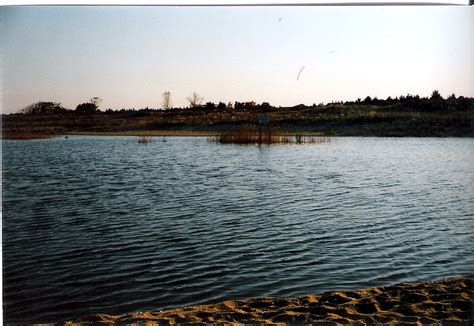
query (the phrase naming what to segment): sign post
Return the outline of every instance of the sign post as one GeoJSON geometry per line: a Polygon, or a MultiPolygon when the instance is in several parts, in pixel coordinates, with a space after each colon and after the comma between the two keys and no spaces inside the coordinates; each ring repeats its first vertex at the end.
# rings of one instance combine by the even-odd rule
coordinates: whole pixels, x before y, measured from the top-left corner
{"type": "MultiPolygon", "coordinates": [[[[267,113],[260,113],[258,118],[259,128],[259,144],[262,144],[262,126],[268,126],[269,122],[269,118],[267,113]]],[[[268,133],[268,138],[269,136],[269,131],[268,133]]]]}

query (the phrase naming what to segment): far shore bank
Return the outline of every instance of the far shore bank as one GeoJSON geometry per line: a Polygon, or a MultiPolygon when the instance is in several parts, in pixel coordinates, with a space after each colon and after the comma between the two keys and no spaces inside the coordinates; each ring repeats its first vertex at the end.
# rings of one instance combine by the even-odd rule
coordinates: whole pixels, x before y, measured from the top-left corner
{"type": "MultiPolygon", "coordinates": [[[[211,137],[218,136],[223,132],[219,131],[188,130],[152,130],[148,131],[136,131],[114,132],[72,132],[66,133],[63,135],[90,136],[134,136],[141,137],[145,136],[152,137],[211,137]]],[[[305,132],[280,131],[278,135],[287,136],[296,136],[298,135],[310,137],[314,137],[325,136],[320,132],[315,132],[303,131],[305,132]]]]}
{"type": "Polygon", "coordinates": [[[133,323],[174,324],[324,324],[350,324],[354,325],[377,324],[397,324],[401,323],[417,325],[421,324],[440,325],[473,325],[473,300],[472,295],[474,275],[447,278],[432,282],[423,282],[403,283],[391,286],[382,286],[351,291],[336,291],[286,298],[264,297],[241,300],[229,300],[213,304],[191,306],[160,311],[140,312],[120,315],[96,314],[83,317],[65,324],[71,325],[86,324],[128,324],[133,323]]]}
{"type": "Polygon", "coordinates": [[[395,101],[378,101],[336,103],[309,106],[299,105],[292,107],[274,107],[267,104],[258,105],[252,102],[244,105],[238,102],[232,107],[227,107],[208,105],[199,107],[163,110],[152,109],[128,110],[111,110],[101,111],[97,109],[87,112],[54,107],[50,108],[46,102],[38,103],[36,110],[13,114],[2,114],[2,139],[35,139],[70,134],[173,136],[215,136],[219,134],[233,132],[240,129],[261,128],[278,134],[292,136],[311,136],[414,137],[474,137],[474,130],[472,122],[474,120],[473,99],[469,98],[451,99],[410,99],[402,98],[395,101]]]}
{"type": "MultiPolygon", "coordinates": [[[[68,136],[109,136],[152,137],[216,137],[222,134],[222,131],[186,130],[145,130],[143,131],[128,131],[106,132],[88,131],[70,132],[66,132],[58,134],[47,134],[19,135],[14,134],[0,135],[0,140],[34,140],[49,139],[68,136]]],[[[301,136],[304,137],[370,137],[393,138],[473,138],[474,136],[470,135],[386,135],[360,134],[328,133],[312,131],[279,131],[278,134],[282,136],[291,137],[301,136]]]]}

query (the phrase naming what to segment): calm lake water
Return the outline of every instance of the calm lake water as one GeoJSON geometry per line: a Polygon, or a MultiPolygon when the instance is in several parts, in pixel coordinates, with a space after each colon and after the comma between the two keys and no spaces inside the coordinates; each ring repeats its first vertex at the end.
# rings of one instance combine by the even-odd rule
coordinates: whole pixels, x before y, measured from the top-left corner
{"type": "Polygon", "coordinates": [[[335,289],[349,289],[419,280],[432,280],[451,275],[471,273],[474,265],[473,241],[474,183],[474,139],[398,138],[335,138],[324,144],[254,146],[222,145],[208,142],[206,138],[169,138],[167,143],[158,141],[145,145],[137,144],[137,137],[71,137],[36,141],[3,141],[3,282],[4,318],[6,322],[43,322],[62,321],[97,312],[117,314],[257,296],[289,296],[335,289]]]}

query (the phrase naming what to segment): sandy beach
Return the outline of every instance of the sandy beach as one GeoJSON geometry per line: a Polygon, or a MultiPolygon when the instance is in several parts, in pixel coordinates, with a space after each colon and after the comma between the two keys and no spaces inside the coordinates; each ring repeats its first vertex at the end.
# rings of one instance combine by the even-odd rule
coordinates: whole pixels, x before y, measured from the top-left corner
{"type": "Polygon", "coordinates": [[[98,323],[105,324],[116,323],[179,324],[183,323],[254,324],[353,324],[357,325],[381,323],[386,324],[397,324],[401,322],[410,324],[451,325],[473,325],[473,304],[472,295],[474,275],[447,278],[432,282],[423,282],[403,283],[391,286],[383,286],[352,291],[333,291],[317,294],[312,294],[288,298],[262,297],[243,300],[230,300],[218,303],[179,308],[153,312],[139,312],[131,314],[118,315],[96,314],[83,317],[67,324],[72,325],[78,323],[98,323]]]}

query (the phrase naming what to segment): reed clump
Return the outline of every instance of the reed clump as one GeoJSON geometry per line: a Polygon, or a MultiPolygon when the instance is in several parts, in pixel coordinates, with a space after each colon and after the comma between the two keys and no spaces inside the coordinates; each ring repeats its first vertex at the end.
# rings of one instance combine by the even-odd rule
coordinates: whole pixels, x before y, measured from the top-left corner
{"type": "Polygon", "coordinates": [[[143,136],[139,138],[138,141],[139,144],[146,144],[151,142],[151,137],[143,136]]]}
{"type": "Polygon", "coordinates": [[[330,142],[330,138],[323,136],[286,135],[280,132],[267,127],[243,127],[232,130],[222,132],[219,136],[210,137],[210,141],[216,142],[222,144],[317,144],[330,142]]]}

